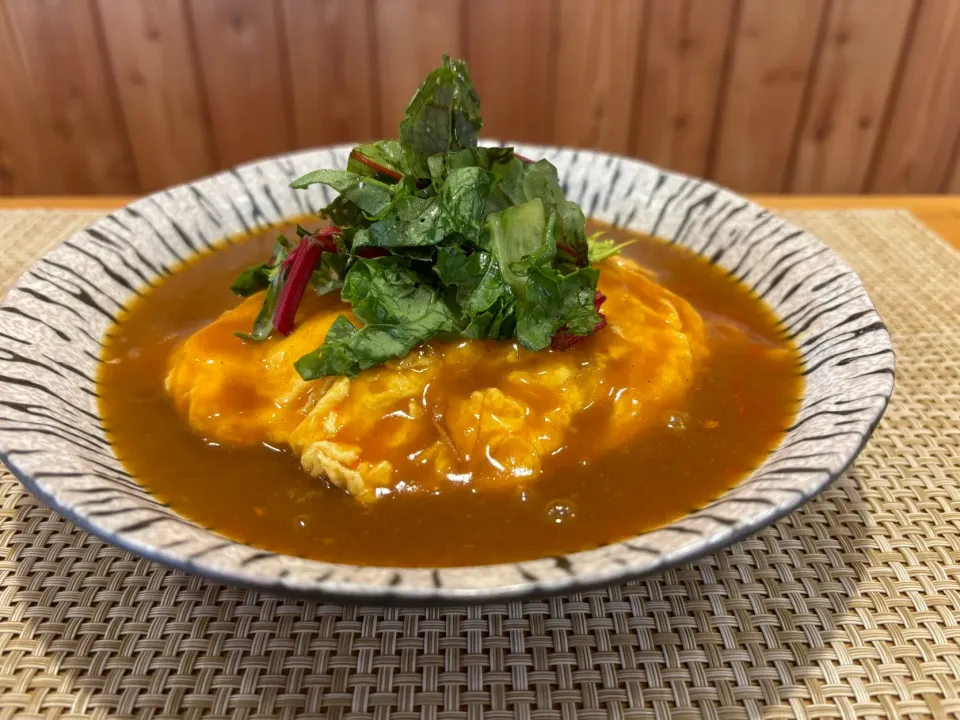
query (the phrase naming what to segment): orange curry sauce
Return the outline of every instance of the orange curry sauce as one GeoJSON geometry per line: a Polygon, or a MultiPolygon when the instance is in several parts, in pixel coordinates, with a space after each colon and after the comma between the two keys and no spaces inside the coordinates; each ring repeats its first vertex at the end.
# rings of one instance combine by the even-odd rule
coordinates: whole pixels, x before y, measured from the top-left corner
{"type": "MultiPolygon", "coordinates": [[[[101,409],[117,455],[140,482],[182,514],[235,540],[279,552],[336,562],[398,566],[448,566],[517,561],[587,549],[615,542],[668,522],[719,496],[749,473],[779,441],[793,417],[803,388],[796,350],[779,335],[773,315],[762,303],[718,269],[686,250],[645,236],[623,252],[701,313],[710,350],[679,404],[628,441],[586,460],[576,452],[559,452],[547,458],[537,481],[515,491],[452,484],[441,492],[396,493],[366,504],[304,472],[294,454],[268,446],[231,447],[203,441],[177,412],[164,387],[170,354],[191,335],[240,302],[228,289],[238,272],[270,255],[276,231],[238,241],[189,263],[129,307],[111,333],[100,374],[101,409]]],[[[579,447],[602,446],[604,426],[585,413],[572,427],[579,447]]],[[[613,229],[607,236],[629,240],[629,233],[613,229]]]]}

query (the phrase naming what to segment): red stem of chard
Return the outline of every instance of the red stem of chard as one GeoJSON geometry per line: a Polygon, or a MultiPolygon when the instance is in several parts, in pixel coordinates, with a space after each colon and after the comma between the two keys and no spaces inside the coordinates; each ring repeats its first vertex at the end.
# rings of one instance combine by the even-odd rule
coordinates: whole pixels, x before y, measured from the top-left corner
{"type": "Polygon", "coordinates": [[[273,319],[274,328],[283,335],[288,335],[292,332],[296,315],[316,265],[324,249],[324,241],[333,242],[326,236],[319,239],[311,236],[305,236],[284,262],[286,280],[281,289],[273,319]]]}
{"type": "Polygon", "coordinates": [[[354,150],[351,154],[353,158],[377,172],[398,181],[402,179],[403,175],[397,171],[380,164],[354,150]]]}
{"type": "Polygon", "coordinates": [[[332,225],[317,231],[312,237],[318,241],[322,246],[324,252],[338,253],[339,249],[333,237],[341,233],[341,230],[338,226],[332,225]]]}
{"type": "Polygon", "coordinates": [[[579,267],[585,267],[587,263],[585,258],[583,258],[579,255],[569,246],[561,242],[557,242],[557,248],[573,257],[579,267]]]}
{"type": "Polygon", "coordinates": [[[293,265],[301,250],[305,245],[303,241],[310,239],[314,240],[320,244],[322,251],[336,254],[339,250],[335,242],[332,237],[342,232],[339,227],[332,225],[317,231],[313,236],[305,236],[301,239],[301,243],[295,248],[290,253],[284,261],[282,267],[287,270],[293,265]]]}
{"type": "MultiPolygon", "coordinates": [[[[340,251],[333,237],[342,231],[338,226],[328,226],[311,235],[304,236],[297,247],[292,250],[282,264],[281,271],[286,273],[286,278],[280,293],[273,319],[273,327],[285,336],[292,332],[296,315],[317,264],[323,252],[336,254],[340,251]]],[[[375,247],[360,248],[356,254],[367,259],[390,254],[387,250],[375,247]]]]}
{"type": "MultiPolygon", "coordinates": [[[[551,348],[560,351],[568,349],[586,337],[577,335],[570,334],[565,326],[558,330],[551,342],[551,348]]],[[[592,331],[593,334],[606,327],[607,323],[605,316],[600,312],[600,308],[607,298],[602,292],[597,291],[594,300],[595,309],[599,315],[600,319],[595,325],[592,331]]]]}

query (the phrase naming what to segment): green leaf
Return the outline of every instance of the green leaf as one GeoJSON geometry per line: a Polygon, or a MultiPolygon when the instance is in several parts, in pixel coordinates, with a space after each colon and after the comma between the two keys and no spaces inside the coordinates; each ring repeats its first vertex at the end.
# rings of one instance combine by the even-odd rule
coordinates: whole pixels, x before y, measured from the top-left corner
{"type": "MultiPolygon", "coordinates": [[[[508,169],[522,164],[514,158],[513,148],[497,147],[479,147],[450,153],[438,154],[427,159],[433,188],[442,188],[449,175],[458,169],[470,167],[481,168],[489,171],[496,175],[499,183],[508,169]]],[[[498,184],[494,185],[487,198],[484,216],[500,211],[515,203],[507,196],[498,184]]]]}
{"type": "Polygon", "coordinates": [[[350,346],[350,342],[357,332],[356,327],[343,315],[339,315],[326,334],[324,342],[318,349],[298,359],[295,363],[296,370],[304,380],[313,380],[321,377],[342,375],[355,376],[359,371],[359,362],[355,352],[350,346]]]}
{"type": "Polygon", "coordinates": [[[344,170],[317,170],[300,177],[289,185],[294,189],[303,189],[314,184],[325,184],[337,191],[342,196],[353,203],[369,216],[376,216],[388,208],[394,200],[394,191],[391,186],[366,176],[344,170]]]}
{"type": "Polygon", "coordinates": [[[468,324],[461,332],[463,337],[471,339],[483,339],[506,340],[516,336],[516,303],[512,295],[503,297],[486,312],[473,316],[468,324]]]}
{"type": "Polygon", "coordinates": [[[487,199],[495,186],[497,179],[495,175],[479,167],[468,166],[453,170],[447,178],[437,198],[423,198],[410,195],[399,198],[365,233],[358,233],[354,242],[355,247],[367,245],[384,248],[405,248],[438,245],[454,232],[476,244],[480,243],[484,227],[487,199]]]}
{"type": "Polygon", "coordinates": [[[495,166],[508,162],[513,156],[513,149],[505,147],[475,147],[448,153],[442,153],[429,157],[427,162],[432,182],[435,187],[442,187],[449,173],[460,168],[477,167],[493,171],[495,166]]]}
{"type": "Polygon", "coordinates": [[[513,147],[477,147],[475,151],[478,157],[478,166],[494,171],[497,166],[507,163],[515,157],[513,147]]]}
{"type": "Polygon", "coordinates": [[[263,303],[255,319],[252,331],[248,334],[237,332],[236,336],[248,341],[262,341],[267,339],[273,331],[273,319],[280,293],[281,285],[279,281],[282,273],[278,272],[266,291],[263,303]]]}
{"type": "Polygon", "coordinates": [[[460,248],[447,247],[438,249],[437,272],[443,284],[457,287],[456,302],[468,315],[476,315],[487,310],[504,295],[513,296],[510,287],[505,281],[496,260],[490,252],[478,251],[468,255],[460,248]]]}
{"type": "Polygon", "coordinates": [[[556,242],[562,242],[574,254],[562,253],[561,258],[579,265],[585,265],[589,262],[585,230],[585,218],[580,208],[576,203],[565,199],[555,166],[545,160],[526,164],[513,156],[508,160],[494,163],[492,169],[501,179],[494,200],[504,198],[512,205],[520,205],[538,198],[543,204],[546,214],[554,213],[558,216],[556,242]]]}
{"type": "Polygon", "coordinates": [[[358,206],[342,195],[338,195],[331,203],[319,212],[319,216],[328,220],[333,224],[341,227],[341,229],[353,226],[360,227],[368,226],[370,222],[358,206]]]}
{"type": "Polygon", "coordinates": [[[603,234],[601,230],[587,238],[587,242],[589,253],[589,259],[591,263],[598,263],[608,258],[619,254],[625,248],[637,242],[639,239],[634,239],[618,244],[612,239],[606,239],[602,237],[603,234]]]}
{"type": "Polygon", "coordinates": [[[479,99],[474,88],[466,63],[444,55],[441,67],[431,72],[422,83],[405,110],[405,116],[400,125],[399,134],[406,167],[418,177],[430,177],[427,160],[430,156],[470,148],[475,148],[482,124],[479,99]]]}
{"type": "MultiPolygon", "coordinates": [[[[290,241],[282,234],[277,237],[271,259],[267,262],[261,263],[245,270],[237,277],[231,286],[231,291],[238,296],[247,297],[266,289],[270,283],[275,269],[287,256],[292,248],[290,241]]],[[[298,234],[301,229],[298,224],[297,228],[298,234]]]]}
{"type": "Polygon", "coordinates": [[[487,201],[497,184],[498,177],[488,170],[473,165],[454,169],[449,173],[440,193],[439,200],[443,221],[439,229],[443,236],[456,232],[476,245],[481,245],[481,235],[484,229],[487,212],[487,201]]]}
{"type": "Polygon", "coordinates": [[[536,199],[491,215],[487,219],[487,226],[490,236],[490,248],[499,265],[500,271],[518,299],[523,299],[526,292],[526,266],[535,255],[539,262],[550,262],[556,253],[556,247],[553,233],[547,233],[547,219],[542,201],[536,199]]]}
{"type": "Polygon", "coordinates": [[[311,276],[310,284],[318,294],[323,295],[343,286],[346,272],[347,258],[343,255],[323,252],[317,266],[311,276]]]}
{"type": "Polygon", "coordinates": [[[435,251],[435,246],[419,246],[415,247],[398,247],[391,250],[393,255],[418,261],[429,262],[434,261],[435,251]]]}
{"type": "Polygon", "coordinates": [[[385,182],[395,181],[396,179],[383,174],[356,158],[355,152],[388,170],[392,170],[404,176],[406,172],[403,157],[402,149],[398,140],[388,139],[369,144],[364,144],[356,146],[348,159],[347,170],[357,174],[376,178],[385,182]]]}
{"type": "Polygon", "coordinates": [[[520,205],[531,199],[526,196],[523,186],[523,181],[526,165],[513,155],[510,159],[494,163],[491,169],[501,178],[499,188],[511,205],[520,205]]]}
{"type": "Polygon", "coordinates": [[[468,254],[458,247],[441,247],[438,251],[436,271],[444,286],[455,289],[453,300],[460,309],[464,327],[462,333],[465,337],[503,339],[512,337],[515,324],[513,316],[516,304],[513,293],[501,274],[498,263],[491,253],[479,251],[468,254]]]}
{"type": "Polygon", "coordinates": [[[385,248],[413,247],[438,244],[444,238],[439,232],[440,206],[435,199],[424,199],[411,196],[407,196],[400,199],[382,219],[372,224],[366,233],[355,238],[355,247],[366,245],[385,248]]]}
{"type": "Polygon", "coordinates": [[[405,259],[390,256],[374,259],[361,259],[348,271],[341,297],[351,303],[355,315],[366,324],[358,330],[343,317],[335,322],[323,345],[297,361],[296,368],[303,378],[309,380],[328,375],[355,375],[364,369],[377,366],[392,358],[404,356],[421,343],[439,334],[456,332],[458,328],[454,313],[435,289],[422,284],[420,277],[405,259]]]}
{"type": "Polygon", "coordinates": [[[412,269],[409,261],[394,256],[370,259],[360,259],[348,272],[342,296],[346,300],[350,302],[357,317],[366,323],[380,322],[394,323],[430,317],[440,326],[445,323],[452,329],[452,315],[449,308],[439,299],[435,290],[423,284],[419,275],[412,269]]]}
{"type": "Polygon", "coordinates": [[[523,165],[524,172],[521,183],[524,196],[529,199],[538,198],[542,200],[547,213],[556,212],[560,221],[560,233],[557,240],[562,242],[573,251],[578,261],[584,265],[588,262],[588,250],[585,231],[585,218],[578,204],[565,199],[559,180],[556,167],[544,159],[534,163],[523,165]]]}
{"type": "Polygon", "coordinates": [[[358,329],[342,314],[335,320],[322,345],[316,350],[298,359],[295,364],[295,368],[304,380],[313,380],[321,377],[345,375],[353,378],[364,370],[377,366],[391,359],[404,356],[424,340],[416,328],[410,326],[370,324],[358,329]]]}
{"type": "Polygon", "coordinates": [[[600,318],[594,304],[599,272],[593,268],[583,268],[566,275],[553,268],[532,265],[528,274],[525,301],[518,306],[517,339],[523,347],[532,351],[542,350],[550,345],[553,337],[560,328],[565,326],[570,333],[576,335],[590,335],[600,318]]]}
{"type": "Polygon", "coordinates": [[[261,341],[267,339],[273,331],[273,319],[285,275],[283,264],[294,246],[284,235],[279,235],[275,244],[273,254],[270,261],[266,265],[266,276],[267,282],[264,300],[256,317],[251,333],[236,333],[237,336],[249,341],[261,341]]]}
{"type": "Polygon", "coordinates": [[[231,291],[235,294],[241,297],[247,297],[261,291],[265,290],[270,284],[270,265],[267,261],[246,269],[236,278],[231,286],[231,291]]]}

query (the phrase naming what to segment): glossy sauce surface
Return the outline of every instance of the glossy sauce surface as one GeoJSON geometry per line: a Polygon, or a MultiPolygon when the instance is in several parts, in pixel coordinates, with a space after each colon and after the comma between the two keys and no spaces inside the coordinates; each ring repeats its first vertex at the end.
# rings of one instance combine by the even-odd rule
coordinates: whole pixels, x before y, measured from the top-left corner
{"type": "MultiPolygon", "coordinates": [[[[614,542],[669,521],[723,493],[759,463],[788,427],[801,391],[795,351],[779,339],[772,316],[760,302],[691,252],[645,237],[624,253],[652,273],[655,280],[690,303],[702,319],[703,358],[678,392],[660,391],[636,396],[650,408],[640,423],[611,422],[612,404],[598,404],[574,418],[564,436],[537,460],[537,481],[489,482],[438,483],[417,469],[408,448],[392,454],[369,432],[348,428],[345,434],[372,456],[392,458],[418,492],[393,492],[366,504],[304,472],[298,455],[258,442],[243,444],[207,431],[201,439],[175,409],[163,386],[170,357],[191,335],[239,303],[229,292],[229,283],[240,270],[270,254],[274,233],[232,244],[186,266],[131,307],[114,330],[101,375],[102,410],[119,456],[142,483],[186,516],[235,539],[277,551],[338,562],[409,566],[465,565],[520,560],[586,549],[614,542]]],[[[509,356],[507,349],[468,343],[452,366],[459,371],[440,375],[430,391],[431,413],[459,392],[504,381],[503,364],[484,362],[484,355],[509,356]]],[[[538,354],[570,366],[587,368],[615,338],[599,336],[565,353],[538,354]]],[[[597,376],[612,386],[644,386],[631,364],[622,362],[597,376]]],[[[533,417],[545,414],[560,397],[532,389],[525,396],[533,417]]],[[[601,269],[601,284],[620,282],[620,268],[601,269]]],[[[382,380],[361,375],[367,393],[382,380]]],[[[642,292],[640,285],[623,281],[629,292],[642,292]]],[[[511,448],[523,431],[512,428],[511,448]]],[[[624,304],[621,328],[630,319],[624,304]]],[[[609,305],[613,325],[618,305],[609,305]]],[[[248,396],[233,392],[234,404],[248,396]]],[[[395,407],[384,413],[398,419],[395,407]]]]}

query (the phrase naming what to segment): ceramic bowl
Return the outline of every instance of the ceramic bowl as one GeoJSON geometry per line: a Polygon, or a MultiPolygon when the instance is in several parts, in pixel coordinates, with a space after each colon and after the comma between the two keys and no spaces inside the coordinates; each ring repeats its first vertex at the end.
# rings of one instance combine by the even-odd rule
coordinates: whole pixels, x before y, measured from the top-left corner
{"type": "Polygon", "coordinates": [[[894,356],[889,335],[858,277],[840,257],[810,234],[730,191],[631,159],[595,152],[517,144],[518,152],[556,164],[567,196],[579,202],[587,215],[686,246],[748,285],[776,311],[785,333],[794,338],[803,356],[806,385],[799,414],[778,448],[740,485],[669,525],[602,548],[511,564],[431,569],[348,566],[291,557],[240,544],[185,519],[146,492],[116,458],[97,411],[95,379],[102,341],[116,313],[152,280],[196,253],[209,251],[222,238],[315,211],[332,199],[325,187],[295,192],[286,187],[291,180],[316,167],[345,167],[350,145],[325,148],[260,161],[146,197],[105,217],[51,251],[27,271],[8,295],[0,313],[0,457],[30,490],[52,508],[103,539],[145,557],[215,580],[282,594],[341,601],[426,604],[475,602],[560,593],[619,582],[663,570],[716,550],[784,516],[825,488],[848,467],[869,438],[884,410],[894,384],[894,356]]]}

